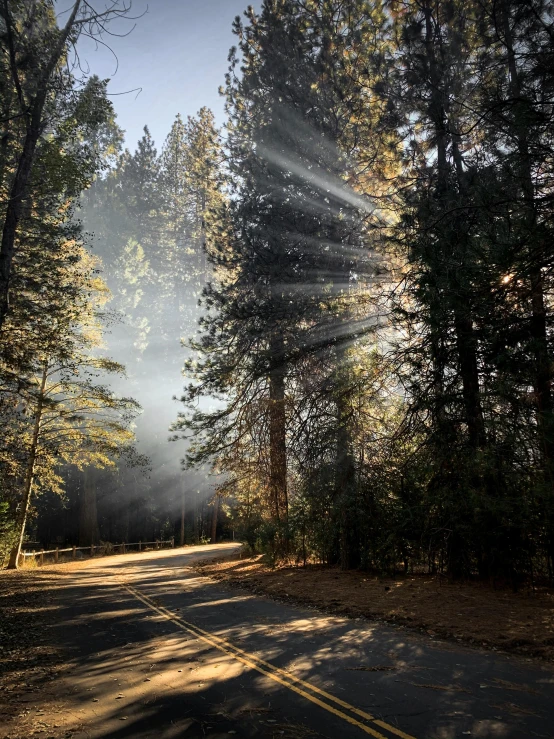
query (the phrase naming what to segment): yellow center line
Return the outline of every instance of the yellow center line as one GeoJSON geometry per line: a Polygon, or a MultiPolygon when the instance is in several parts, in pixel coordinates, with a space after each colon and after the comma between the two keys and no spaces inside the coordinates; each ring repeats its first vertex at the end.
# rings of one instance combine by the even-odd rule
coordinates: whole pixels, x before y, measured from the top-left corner
{"type": "Polygon", "coordinates": [[[168,609],[156,603],[149,597],[133,586],[120,582],[121,586],[144,604],[165,618],[171,621],[181,629],[199,638],[244,664],[286,687],[324,709],[361,729],[376,739],[388,739],[384,735],[316,697],[313,693],[320,695],[327,700],[402,739],[415,739],[415,738],[361,710],[337,697],[256,656],[243,650],[217,635],[208,632],[176,615],[168,609]]]}

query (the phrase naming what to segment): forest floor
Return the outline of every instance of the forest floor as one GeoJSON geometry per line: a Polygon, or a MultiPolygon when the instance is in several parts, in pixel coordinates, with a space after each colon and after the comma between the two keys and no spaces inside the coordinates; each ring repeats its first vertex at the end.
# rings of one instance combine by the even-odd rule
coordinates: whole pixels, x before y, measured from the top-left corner
{"type": "Polygon", "coordinates": [[[52,682],[63,668],[64,662],[63,649],[49,639],[50,631],[55,621],[54,591],[59,584],[61,572],[55,572],[53,568],[1,572],[0,579],[0,736],[4,736],[1,729],[14,719],[28,731],[28,736],[42,729],[42,711],[31,716],[31,711],[42,695],[46,685],[52,682]]]}
{"type": "Polygon", "coordinates": [[[543,588],[514,592],[510,589],[496,589],[489,585],[473,582],[449,582],[443,577],[420,575],[385,578],[358,571],[344,571],[317,565],[268,567],[261,555],[247,558],[238,555],[224,561],[203,563],[199,568],[203,574],[225,583],[281,600],[321,609],[328,613],[354,618],[361,617],[397,624],[422,632],[433,638],[447,639],[497,651],[505,651],[554,662],[554,591],[543,588]]]}

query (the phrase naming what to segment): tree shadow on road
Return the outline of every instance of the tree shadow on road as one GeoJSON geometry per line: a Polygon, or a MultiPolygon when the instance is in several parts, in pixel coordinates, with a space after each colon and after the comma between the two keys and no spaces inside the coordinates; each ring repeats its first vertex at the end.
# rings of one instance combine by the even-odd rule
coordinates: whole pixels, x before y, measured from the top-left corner
{"type": "MultiPolygon", "coordinates": [[[[196,636],[185,631],[124,589],[126,582],[185,622],[190,623],[327,692],[416,737],[458,739],[465,732],[486,738],[549,736],[552,715],[547,696],[552,674],[511,661],[417,638],[397,628],[341,618],[257,597],[240,590],[225,588],[187,568],[187,557],[157,555],[99,562],[65,576],[43,572],[34,587],[50,594],[44,602],[45,639],[52,649],[63,647],[64,659],[58,658],[50,674],[55,680],[37,685],[44,712],[32,709],[19,722],[18,732],[5,735],[11,738],[32,736],[40,722],[47,724],[42,737],[85,739],[163,739],[230,736],[281,739],[317,737],[348,739],[367,734],[196,636]]],[[[12,681],[25,674],[23,663],[12,672],[12,681]]]]}

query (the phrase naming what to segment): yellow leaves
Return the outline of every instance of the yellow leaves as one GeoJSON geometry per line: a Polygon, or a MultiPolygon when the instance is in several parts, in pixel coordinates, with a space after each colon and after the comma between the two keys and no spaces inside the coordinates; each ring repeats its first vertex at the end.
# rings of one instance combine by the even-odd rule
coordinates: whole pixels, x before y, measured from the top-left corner
{"type": "Polygon", "coordinates": [[[90,284],[90,288],[94,293],[94,299],[97,304],[102,304],[109,300],[111,296],[111,292],[106,284],[103,279],[97,276],[91,279],[90,284]]]}

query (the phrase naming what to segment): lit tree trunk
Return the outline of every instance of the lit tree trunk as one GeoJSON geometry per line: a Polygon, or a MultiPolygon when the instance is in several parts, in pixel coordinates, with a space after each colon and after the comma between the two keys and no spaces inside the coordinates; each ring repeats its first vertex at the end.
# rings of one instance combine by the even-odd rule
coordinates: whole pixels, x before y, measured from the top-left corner
{"type": "Polygon", "coordinates": [[[23,498],[17,522],[19,531],[17,542],[11,552],[8,569],[17,569],[19,565],[19,561],[23,542],[32,493],[36,460],[40,436],[44,405],[48,366],[46,361],[43,366],[40,389],[37,399],[33,432],[26,472],[23,493],[23,498]]]}

